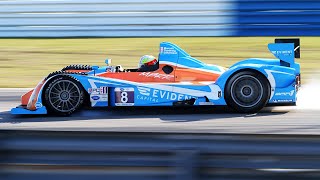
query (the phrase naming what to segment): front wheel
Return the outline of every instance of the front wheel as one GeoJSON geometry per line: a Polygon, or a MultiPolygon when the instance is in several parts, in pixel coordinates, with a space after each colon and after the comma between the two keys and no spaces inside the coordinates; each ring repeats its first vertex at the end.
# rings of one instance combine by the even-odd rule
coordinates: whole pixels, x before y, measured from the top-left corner
{"type": "Polygon", "coordinates": [[[230,78],[227,83],[225,89],[225,97],[227,104],[238,112],[247,113],[253,113],[257,112],[263,108],[267,103],[270,97],[271,90],[270,85],[268,81],[262,74],[250,71],[243,71],[238,73],[237,73],[230,78]]]}
{"type": "Polygon", "coordinates": [[[48,84],[44,91],[44,102],[49,112],[53,114],[64,115],[69,115],[80,108],[83,103],[84,96],[83,89],[80,83],[74,79],[70,77],[66,76],[59,76],[50,82],[48,84]]]}

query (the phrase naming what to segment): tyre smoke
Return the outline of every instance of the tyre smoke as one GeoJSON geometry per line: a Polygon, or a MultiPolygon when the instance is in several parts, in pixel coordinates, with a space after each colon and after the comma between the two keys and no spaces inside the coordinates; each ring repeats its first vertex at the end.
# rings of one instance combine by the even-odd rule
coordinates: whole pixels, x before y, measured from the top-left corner
{"type": "Polygon", "coordinates": [[[297,109],[316,110],[320,110],[320,80],[318,79],[310,79],[306,84],[302,84],[302,86],[300,90],[297,95],[297,109]]]}

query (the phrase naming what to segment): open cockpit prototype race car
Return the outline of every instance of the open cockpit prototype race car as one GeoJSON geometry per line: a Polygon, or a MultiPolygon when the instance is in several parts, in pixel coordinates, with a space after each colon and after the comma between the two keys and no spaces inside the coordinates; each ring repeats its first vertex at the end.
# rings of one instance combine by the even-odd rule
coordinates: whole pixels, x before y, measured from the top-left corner
{"type": "Polygon", "coordinates": [[[107,66],[71,65],[50,74],[46,77],[32,90],[21,96],[21,105],[11,110],[11,114],[46,114],[69,115],[85,106],[96,107],[135,106],[207,106],[226,105],[240,113],[253,113],[257,112],[267,105],[273,106],[282,104],[295,105],[300,84],[300,66],[294,59],[300,57],[300,44],[299,39],[276,39],[275,43],[269,43],[268,48],[277,59],[270,59],[252,58],[241,61],[227,68],[216,65],[207,64],[191,56],[176,45],[168,42],[162,42],[160,46],[157,66],[156,70],[141,72],[136,69],[124,69],[120,66],[109,66],[109,60],[106,60],[107,66]]]}

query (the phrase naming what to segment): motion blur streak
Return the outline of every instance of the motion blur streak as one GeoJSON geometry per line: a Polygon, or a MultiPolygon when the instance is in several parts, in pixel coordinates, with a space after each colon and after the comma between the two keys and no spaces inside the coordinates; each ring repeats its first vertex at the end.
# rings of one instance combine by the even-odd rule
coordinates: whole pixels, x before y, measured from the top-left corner
{"type": "Polygon", "coordinates": [[[320,95],[319,97],[320,91],[320,80],[315,78],[309,80],[308,81],[306,84],[302,84],[301,90],[300,91],[297,96],[298,100],[297,101],[297,109],[310,110],[320,110],[319,101],[320,103],[320,95]]]}

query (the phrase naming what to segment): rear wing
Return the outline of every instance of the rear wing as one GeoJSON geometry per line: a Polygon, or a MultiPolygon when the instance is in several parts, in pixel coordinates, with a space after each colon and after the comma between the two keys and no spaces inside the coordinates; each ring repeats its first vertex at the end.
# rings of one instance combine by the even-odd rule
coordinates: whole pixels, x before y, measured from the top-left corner
{"type": "Polygon", "coordinates": [[[298,38],[292,38],[290,39],[275,39],[275,43],[294,43],[294,57],[296,58],[300,58],[300,39],[298,38]]]}
{"type": "Polygon", "coordinates": [[[293,67],[295,62],[294,58],[300,58],[300,40],[299,38],[295,38],[293,39],[275,39],[275,43],[270,43],[268,46],[268,48],[273,55],[277,58],[280,59],[280,62],[282,66],[293,67]]]}

